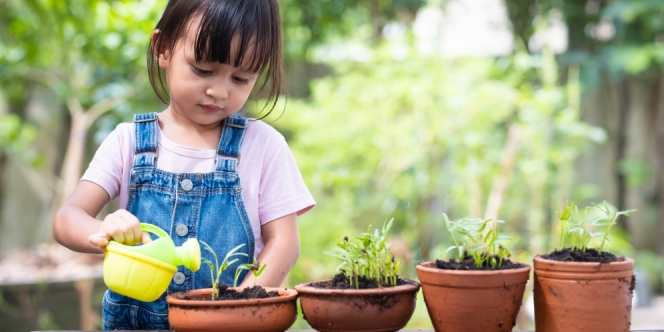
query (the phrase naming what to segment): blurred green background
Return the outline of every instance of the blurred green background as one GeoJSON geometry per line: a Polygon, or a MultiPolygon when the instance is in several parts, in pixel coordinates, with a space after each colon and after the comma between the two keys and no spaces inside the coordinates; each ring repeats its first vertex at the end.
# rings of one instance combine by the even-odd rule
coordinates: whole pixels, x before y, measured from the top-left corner
{"type": "MultiPolygon", "coordinates": [[[[620,209],[638,209],[616,228],[610,251],[635,258],[640,295],[635,310],[664,304],[661,299],[664,264],[664,176],[664,0],[280,0],[289,91],[266,120],[287,138],[304,178],[319,205],[299,219],[302,253],[284,285],[331,277],[337,262],[325,254],[344,235],[352,236],[394,217],[391,240],[395,255],[402,260],[402,276],[415,279],[415,263],[442,257],[451,240],[442,224],[442,212],[455,219],[467,216],[504,219],[503,231],[512,237],[513,258],[529,264],[533,255],[548,252],[557,246],[556,210],[569,200],[581,205],[607,200],[620,209]]],[[[102,284],[93,276],[61,275],[50,230],[53,213],[74,188],[99,144],[119,122],[130,121],[132,114],[163,110],[148,84],[145,62],[146,44],[167,0],[1,0],[0,5],[0,257],[4,257],[0,279],[0,316],[9,330],[97,328],[102,284]]],[[[420,295],[418,307],[407,329],[432,328],[420,295]]],[[[247,115],[260,116],[263,103],[258,95],[245,105],[247,115]]],[[[664,323],[642,321],[635,311],[632,327],[664,328],[664,323]]],[[[517,327],[532,328],[525,305],[517,327]]],[[[293,329],[309,328],[300,317],[293,329]]],[[[113,211],[115,201],[99,215],[113,211]]],[[[100,266],[98,260],[84,264],[100,266]]]]}

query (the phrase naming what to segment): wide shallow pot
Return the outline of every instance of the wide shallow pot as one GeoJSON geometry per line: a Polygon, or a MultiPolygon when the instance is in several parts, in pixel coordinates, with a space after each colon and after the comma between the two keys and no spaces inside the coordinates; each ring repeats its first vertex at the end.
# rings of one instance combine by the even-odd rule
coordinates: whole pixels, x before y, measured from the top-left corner
{"type": "Polygon", "coordinates": [[[602,263],[565,262],[549,260],[536,256],[534,260],[534,296],[536,329],[538,332],[565,331],[629,331],[631,319],[632,295],[635,279],[633,273],[634,260],[627,258],[623,262],[602,263]]]}
{"type": "Polygon", "coordinates": [[[425,301],[430,318],[436,331],[511,331],[516,322],[516,317],[522,302],[524,290],[529,277],[530,267],[526,266],[517,269],[469,271],[437,269],[434,261],[420,263],[416,267],[418,276],[421,283],[425,301]]]}
{"type": "Polygon", "coordinates": [[[373,289],[333,289],[315,288],[312,284],[329,281],[327,280],[309,282],[297,285],[295,289],[299,292],[302,311],[305,319],[312,327],[318,331],[397,331],[405,326],[414,312],[416,300],[416,295],[420,287],[419,283],[408,280],[409,284],[373,289]]]}
{"type": "Polygon", "coordinates": [[[221,331],[231,332],[236,331],[241,332],[258,331],[285,331],[295,322],[297,315],[296,301],[299,294],[294,289],[273,288],[265,287],[266,291],[278,291],[279,297],[256,299],[226,300],[203,300],[211,297],[212,289],[200,289],[168,295],[166,299],[168,306],[168,318],[170,324],[176,332],[221,331]],[[185,294],[189,299],[182,299],[185,294]]]}

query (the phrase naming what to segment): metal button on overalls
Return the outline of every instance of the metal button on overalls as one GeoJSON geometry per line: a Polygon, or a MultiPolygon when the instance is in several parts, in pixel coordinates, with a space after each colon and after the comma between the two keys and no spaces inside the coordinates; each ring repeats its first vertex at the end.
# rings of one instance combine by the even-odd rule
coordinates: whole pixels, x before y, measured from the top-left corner
{"type": "Polygon", "coordinates": [[[187,179],[183,179],[180,184],[181,186],[184,191],[189,191],[193,188],[193,184],[191,180],[187,179]]]}
{"type": "Polygon", "coordinates": [[[178,224],[176,227],[176,234],[180,236],[186,236],[188,233],[188,229],[187,225],[183,224],[178,224]]]}
{"type": "Polygon", "coordinates": [[[176,272],[173,278],[174,283],[180,285],[184,283],[186,278],[184,274],[185,273],[180,272],[176,272]]]}

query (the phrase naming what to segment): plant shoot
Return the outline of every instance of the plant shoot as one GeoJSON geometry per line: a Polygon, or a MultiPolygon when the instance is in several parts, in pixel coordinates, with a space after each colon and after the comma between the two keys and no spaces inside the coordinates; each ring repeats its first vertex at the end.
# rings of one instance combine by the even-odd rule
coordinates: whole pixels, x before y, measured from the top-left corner
{"type": "Polygon", "coordinates": [[[505,222],[497,219],[495,228],[490,226],[491,219],[484,220],[480,218],[463,218],[456,221],[451,221],[446,214],[443,214],[446,227],[451,234],[454,242],[454,245],[447,248],[446,252],[455,251],[459,262],[463,261],[466,257],[472,257],[477,268],[486,267],[496,268],[502,266],[504,260],[510,257],[510,251],[503,246],[502,241],[511,239],[509,237],[498,234],[497,224],[505,222]]]}
{"type": "Polygon", "coordinates": [[[383,285],[388,286],[396,286],[397,282],[397,277],[400,267],[400,262],[394,258],[389,249],[391,245],[386,241],[386,236],[393,224],[393,219],[385,223],[380,231],[377,229],[371,232],[371,225],[366,232],[361,234],[354,243],[350,242],[346,236],[339,242],[332,252],[326,253],[339,259],[341,262],[336,269],[336,273],[341,273],[349,279],[351,285],[355,285],[355,289],[360,287],[358,281],[360,277],[375,281],[379,286],[383,285]]]}
{"type": "Polygon", "coordinates": [[[582,213],[573,202],[564,208],[562,213],[558,212],[560,224],[560,244],[561,248],[567,245],[573,249],[578,249],[585,253],[588,248],[588,245],[593,238],[599,238],[601,241],[598,251],[603,252],[605,244],[608,240],[609,234],[612,228],[617,222],[618,218],[622,215],[629,216],[635,209],[615,212],[607,202],[603,200],[603,203],[598,204],[594,204],[584,208],[582,213]],[[605,229],[604,231],[592,232],[593,228],[605,229]]]}
{"type": "Polygon", "coordinates": [[[241,244],[237,246],[228,252],[225,257],[223,261],[219,265],[218,257],[212,248],[205,242],[201,241],[203,245],[204,249],[210,252],[214,258],[215,262],[213,262],[203,257],[203,262],[209,267],[212,281],[212,290],[211,299],[215,300],[219,292],[218,287],[221,274],[231,265],[237,262],[239,260],[237,258],[229,261],[230,258],[234,256],[249,256],[244,253],[238,253],[237,251],[242,248],[246,244],[241,244]],[[216,270],[216,276],[214,275],[216,270]]]}
{"type": "Polygon", "coordinates": [[[237,288],[237,283],[240,275],[243,270],[251,271],[255,278],[254,281],[253,286],[256,286],[256,282],[257,278],[261,275],[267,266],[266,264],[262,265],[257,260],[255,256],[253,259],[253,263],[241,264],[236,270],[233,288],[237,288]]]}

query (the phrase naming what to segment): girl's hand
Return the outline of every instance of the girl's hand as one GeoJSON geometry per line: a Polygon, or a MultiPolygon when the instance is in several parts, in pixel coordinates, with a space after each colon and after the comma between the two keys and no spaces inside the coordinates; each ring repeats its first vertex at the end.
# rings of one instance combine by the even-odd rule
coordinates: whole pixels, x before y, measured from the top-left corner
{"type": "Polygon", "coordinates": [[[121,209],[111,214],[107,215],[101,225],[100,231],[88,237],[90,243],[103,249],[109,242],[112,239],[117,242],[129,245],[140,243],[147,243],[151,242],[151,238],[147,232],[142,232],[139,220],[132,214],[125,210],[121,209]]]}

